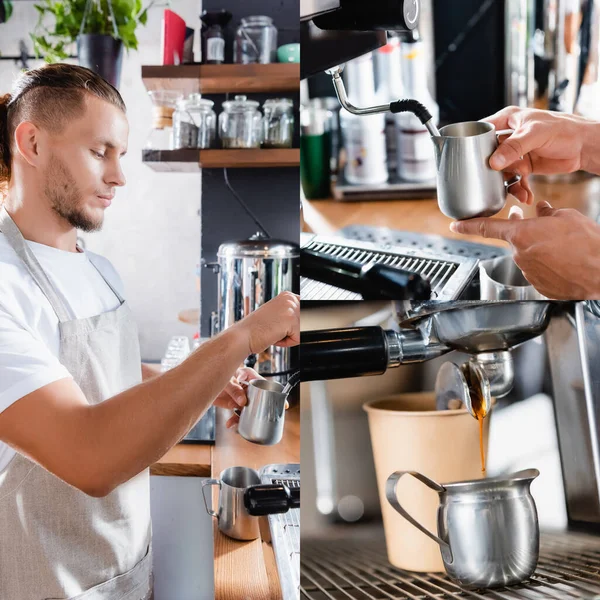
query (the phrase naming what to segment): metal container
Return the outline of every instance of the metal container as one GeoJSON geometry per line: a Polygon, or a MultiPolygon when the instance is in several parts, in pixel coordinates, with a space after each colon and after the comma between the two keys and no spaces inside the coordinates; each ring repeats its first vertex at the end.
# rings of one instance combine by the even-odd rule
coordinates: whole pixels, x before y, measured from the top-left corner
{"type": "Polygon", "coordinates": [[[262,147],[267,148],[288,148],[292,147],[294,122],[293,107],[293,100],[286,98],[275,98],[266,100],[263,105],[263,120],[262,147]]]}
{"type": "Polygon", "coordinates": [[[266,64],[276,62],[277,42],[277,29],[273,24],[273,20],[267,16],[251,16],[241,19],[241,23],[236,31],[234,45],[234,62],[240,64],[248,64],[255,63],[266,64]]]}
{"type": "Polygon", "coordinates": [[[227,101],[222,104],[223,111],[219,116],[219,134],[223,148],[256,148],[260,147],[262,136],[262,116],[258,109],[259,103],[255,101],[249,101],[245,95],[236,95],[234,100],[227,101]]]}
{"type": "Polygon", "coordinates": [[[489,165],[489,159],[499,145],[498,136],[505,134],[511,134],[512,130],[495,131],[493,124],[485,122],[464,122],[445,126],[440,129],[440,136],[431,137],[434,144],[437,163],[437,195],[439,208],[444,215],[454,219],[464,219],[491,216],[498,212],[504,207],[508,188],[521,179],[518,175],[508,181],[504,181],[502,172],[494,171],[489,165]]]}
{"type": "Polygon", "coordinates": [[[219,530],[229,537],[240,540],[250,540],[257,539],[260,535],[258,517],[250,515],[246,509],[244,501],[247,487],[261,485],[260,476],[255,470],[247,467],[230,467],[222,472],[219,479],[208,479],[202,482],[202,490],[206,509],[209,515],[217,519],[219,530]],[[205,486],[218,486],[220,491],[217,511],[210,508],[205,495],[205,486]]]}
{"type": "Polygon", "coordinates": [[[449,577],[466,589],[491,588],[518,584],[529,578],[535,571],[539,554],[539,529],[536,506],[530,491],[531,482],[540,474],[536,469],[529,469],[504,477],[475,480],[441,485],[418,472],[398,471],[389,476],[386,485],[386,499],[404,518],[430,538],[439,544],[445,569],[449,577]],[[409,515],[399,503],[396,488],[401,477],[410,474],[439,494],[438,522],[438,536],[429,531],[409,515]]]}
{"type": "Polygon", "coordinates": [[[178,102],[173,118],[174,149],[189,148],[199,148],[204,149],[209,148],[213,145],[216,135],[216,115],[213,109],[214,102],[202,98],[200,94],[192,94],[187,98],[178,102]]]}
{"type": "Polygon", "coordinates": [[[281,482],[273,484],[262,484],[260,474],[253,469],[246,467],[230,467],[222,472],[219,479],[207,479],[202,484],[202,492],[206,510],[209,515],[217,519],[220,531],[229,537],[240,540],[252,540],[258,538],[260,534],[258,517],[285,513],[292,509],[300,508],[300,489],[291,490],[281,482]],[[205,494],[205,487],[214,485],[219,487],[218,508],[217,512],[210,507],[205,494]]]}
{"type": "Polygon", "coordinates": [[[241,409],[238,432],[245,440],[262,445],[275,445],[281,441],[283,434],[285,418],[285,407],[287,394],[283,393],[283,385],[275,381],[256,379],[247,384],[247,390],[248,404],[241,409]]]}
{"type": "Polygon", "coordinates": [[[540,294],[526,279],[512,257],[507,255],[487,260],[480,261],[479,265],[480,281],[480,296],[482,300],[543,300],[547,298],[540,294]]]}
{"type": "MultiPolygon", "coordinates": [[[[213,332],[222,331],[243,318],[260,306],[284,291],[299,292],[299,247],[294,243],[278,240],[268,239],[257,233],[249,239],[220,245],[217,255],[219,263],[212,265],[219,274],[218,308],[213,320],[213,332]]],[[[254,368],[265,377],[273,375],[285,375],[293,370],[291,349],[272,346],[255,358],[254,368]]]]}

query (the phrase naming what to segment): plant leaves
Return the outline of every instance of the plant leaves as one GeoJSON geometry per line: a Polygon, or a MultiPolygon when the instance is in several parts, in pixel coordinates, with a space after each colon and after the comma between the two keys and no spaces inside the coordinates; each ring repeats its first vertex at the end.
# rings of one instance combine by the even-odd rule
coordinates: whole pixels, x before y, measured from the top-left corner
{"type": "MultiPolygon", "coordinates": [[[[31,36],[36,54],[51,62],[68,58],[65,47],[75,42],[80,30],[87,0],[40,0],[34,5],[39,14],[39,20],[31,36]],[[42,22],[49,14],[53,19],[53,27],[45,28],[42,22]]],[[[128,49],[138,50],[136,30],[138,26],[147,24],[148,10],[152,5],[152,0],[144,7],[144,0],[110,0],[114,14],[118,32],[117,37],[123,41],[123,45],[128,49]]],[[[107,0],[96,0],[92,4],[88,12],[83,30],[84,33],[94,33],[114,36],[114,30],[107,0]]]]}

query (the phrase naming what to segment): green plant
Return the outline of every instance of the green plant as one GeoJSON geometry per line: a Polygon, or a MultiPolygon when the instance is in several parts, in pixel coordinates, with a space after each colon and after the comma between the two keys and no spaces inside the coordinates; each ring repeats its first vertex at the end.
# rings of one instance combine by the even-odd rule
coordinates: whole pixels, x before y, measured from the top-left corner
{"type": "Polygon", "coordinates": [[[12,14],[13,10],[13,0],[0,0],[0,23],[6,23],[10,18],[12,14]]]}
{"type": "MultiPolygon", "coordinates": [[[[67,49],[76,40],[79,35],[88,0],[41,0],[35,7],[39,13],[39,18],[35,31],[31,36],[36,56],[41,56],[48,62],[57,62],[63,60],[69,56],[67,49]],[[43,22],[49,15],[54,18],[54,29],[48,29],[43,22]]],[[[82,33],[105,34],[121,40],[126,49],[137,49],[138,43],[136,33],[137,25],[145,25],[147,21],[147,13],[156,0],[152,0],[145,8],[141,0],[111,0],[117,32],[116,36],[108,0],[91,0],[87,13],[82,33]]]]}

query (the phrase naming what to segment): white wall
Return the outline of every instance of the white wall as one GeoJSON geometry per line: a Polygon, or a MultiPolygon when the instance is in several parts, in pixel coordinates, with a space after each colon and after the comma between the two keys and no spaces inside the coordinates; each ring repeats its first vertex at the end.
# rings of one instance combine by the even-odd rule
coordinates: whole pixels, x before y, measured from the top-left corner
{"type": "MultiPolygon", "coordinates": [[[[128,185],[118,191],[115,202],[106,213],[105,226],[101,232],[83,236],[88,249],[106,256],[112,261],[124,281],[128,298],[139,326],[142,357],[147,360],[161,359],[170,335],[193,335],[196,327],[178,322],[177,315],[181,309],[199,307],[199,294],[196,288],[196,269],[200,255],[200,218],[201,178],[200,174],[155,173],[141,162],[141,152],[151,126],[151,104],[141,79],[141,65],[161,64],[160,47],[162,6],[151,9],[147,26],[138,30],[139,50],[124,56],[120,90],[127,105],[130,125],[129,153],[122,161],[128,185]]],[[[32,51],[29,35],[37,21],[37,13],[31,0],[16,0],[12,20],[0,26],[0,53],[4,55],[17,54],[19,40],[24,39],[32,51]]],[[[196,28],[195,45],[198,59],[198,35],[201,0],[172,0],[171,8],[185,19],[188,26],[196,28]]],[[[0,93],[7,93],[19,71],[12,61],[0,61],[0,93]]],[[[32,61],[30,67],[39,66],[42,62],[32,61]]]]}

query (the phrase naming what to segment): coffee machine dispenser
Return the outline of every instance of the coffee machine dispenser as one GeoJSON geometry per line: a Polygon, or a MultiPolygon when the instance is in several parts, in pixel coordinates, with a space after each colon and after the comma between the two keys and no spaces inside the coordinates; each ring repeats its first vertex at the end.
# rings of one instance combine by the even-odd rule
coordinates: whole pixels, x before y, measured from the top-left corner
{"type": "Polygon", "coordinates": [[[497,302],[476,302],[431,303],[399,318],[399,330],[385,330],[375,327],[306,331],[301,335],[302,380],[309,381],[382,374],[389,368],[438,357],[453,349],[467,353],[484,368],[492,386],[502,393],[509,389],[512,364],[505,354],[525,341],[545,334],[549,357],[556,422],[563,475],[565,496],[570,528],[590,530],[600,525],[600,430],[598,421],[600,412],[600,302],[501,301],[497,302]],[[485,364],[492,354],[498,359],[485,364]]]}
{"type": "MultiPolygon", "coordinates": [[[[218,295],[218,311],[211,315],[211,335],[224,330],[282,292],[287,291],[299,293],[299,247],[291,242],[271,239],[257,232],[250,239],[220,244],[217,255],[218,262],[205,265],[212,268],[219,276],[218,295]]],[[[292,372],[297,369],[297,349],[272,346],[259,355],[247,357],[246,364],[254,368],[264,377],[272,377],[284,383],[292,372]]]]}

